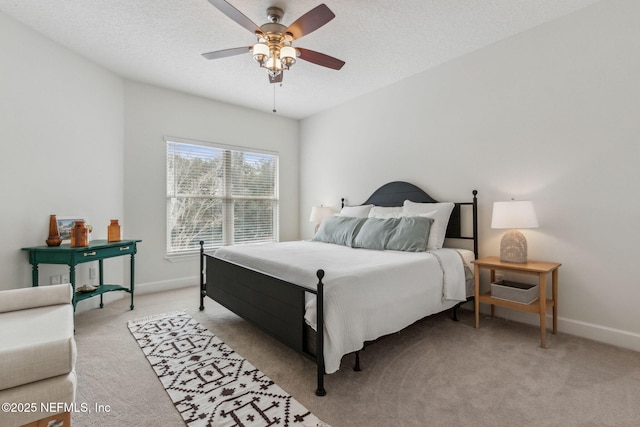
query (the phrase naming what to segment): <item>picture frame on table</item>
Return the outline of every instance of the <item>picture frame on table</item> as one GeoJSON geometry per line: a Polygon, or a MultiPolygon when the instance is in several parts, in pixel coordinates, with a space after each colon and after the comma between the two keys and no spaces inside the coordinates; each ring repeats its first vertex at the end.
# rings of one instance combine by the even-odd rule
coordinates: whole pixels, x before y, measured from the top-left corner
{"type": "MultiPolygon", "coordinates": [[[[88,224],[88,220],[86,217],[79,215],[75,216],[57,216],[56,219],[58,228],[58,232],[63,244],[70,244],[71,240],[71,230],[74,226],[76,221],[85,221],[85,224],[88,224]]],[[[91,236],[91,233],[88,234],[91,236]]]]}

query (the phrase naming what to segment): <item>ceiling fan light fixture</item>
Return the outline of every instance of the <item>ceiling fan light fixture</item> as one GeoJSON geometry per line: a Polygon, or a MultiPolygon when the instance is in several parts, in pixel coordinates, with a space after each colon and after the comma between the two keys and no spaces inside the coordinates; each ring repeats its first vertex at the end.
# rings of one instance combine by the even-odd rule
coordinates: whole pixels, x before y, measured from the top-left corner
{"type": "Polygon", "coordinates": [[[288,26],[282,24],[283,9],[274,6],[267,9],[267,17],[269,22],[259,26],[232,5],[226,0],[209,0],[210,3],[229,18],[252,33],[258,39],[253,46],[226,49],[202,54],[204,58],[211,60],[237,55],[250,51],[255,61],[268,72],[270,83],[282,83],[283,70],[289,70],[297,61],[298,57],[304,61],[339,71],[345,63],[339,59],[317,52],[299,47],[294,48],[291,43],[319,29],[333,19],[336,15],[324,4],[320,4],[300,17],[288,26]]]}
{"type": "Polygon", "coordinates": [[[297,55],[296,51],[293,47],[289,46],[285,46],[280,49],[280,60],[284,68],[287,69],[296,62],[297,55]]]}
{"type": "Polygon", "coordinates": [[[270,53],[269,47],[266,44],[258,42],[260,43],[255,44],[252,49],[253,53],[253,57],[256,61],[262,65],[264,65],[268,58],[270,53]]]}
{"type": "Polygon", "coordinates": [[[272,77],[274,77],[278,75],[282,72],[283,66],[282,68],[282,63],[279,58],[277,54],[276,54],[267,58],[266,62],[264,66],[272,77]]]}

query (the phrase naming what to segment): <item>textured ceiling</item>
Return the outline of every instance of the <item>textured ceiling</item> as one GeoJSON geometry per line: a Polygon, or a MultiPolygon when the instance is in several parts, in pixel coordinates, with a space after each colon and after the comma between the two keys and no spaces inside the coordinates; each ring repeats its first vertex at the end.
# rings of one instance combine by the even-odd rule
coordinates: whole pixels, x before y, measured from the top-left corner
{"type": "MultiPolygon", "coordinates": [[[[347,61],[340,72],[299,60],[285,75],[283,85],[275,85],[277,114],[297,119],[306,117],[435,66],[459,56],[590,5],[599,0],[413,0],[394,2],[378,0],[326,0],[327,5],[337,16],[322,28],[296,41],[293,45],[321,52],[347,61]]],[[[0,0],[0,10],[72,50],[123,77],[267,112],[272,110],[274,99],[274,85],[269,84],[266,72],[255,63],[250,54],[209,61],[200,56],[205,52],[252,45],[255,37],[204,0],[0,0]]],[[[322,2],[311,0],[227,0],[258,25],[265,23],[267,6],[278,6],[285,10],[283,24],[287,25],[322,2]]]]}

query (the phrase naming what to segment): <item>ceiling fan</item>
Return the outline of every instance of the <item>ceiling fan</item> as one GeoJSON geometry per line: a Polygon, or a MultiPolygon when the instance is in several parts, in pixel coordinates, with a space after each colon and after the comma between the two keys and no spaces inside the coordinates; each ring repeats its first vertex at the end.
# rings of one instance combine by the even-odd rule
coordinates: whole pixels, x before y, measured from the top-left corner
{"type": "Polygon", "coordinates": [[[284,12],[280,7],[270,7],[266,10],[269,22],[259,26],[225,0],[207,0],[215,7],[231,19],[248,30],[257,37],[257,43],[251,46],[232,48],[201,54],[207,59],[217,59],[252,52],[254,59],[267,71],[270,83],[278,83],[283,81],[283,70],[289,70],[298,58],[318,65],[337,70],[341,69],[345,62],[325,54],[307,49],[292,46],[292,42],[314,31],[323,26],[336,16],[324,3],[317,6],[299,18],[287,27],[280,23],[284,12]]]}

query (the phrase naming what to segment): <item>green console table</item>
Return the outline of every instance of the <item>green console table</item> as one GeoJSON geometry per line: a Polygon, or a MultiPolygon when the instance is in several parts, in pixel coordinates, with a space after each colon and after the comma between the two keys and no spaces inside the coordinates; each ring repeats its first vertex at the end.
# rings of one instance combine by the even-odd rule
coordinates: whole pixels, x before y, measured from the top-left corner
{"type": "Polygon", "coordinates": [[[135,256],[137,249],[137,243],[142,240],[123,240],[116,242],[109,242],[105,240],[96,240],[84,247],[71,247],[68,243],[56,247],[42,246],[21,248],[29,253],[29,261],[32,266],[32,286],[39,286],[38,264],[65,264],[69,266],[69,279],[74,290],[73,304],[74,310],[78,301],[100,295],[100,308],[104,307],[102,294],[114,291],[124,291],[130,293],[131,297],[130,309],[134,310],[134,292],[135,256]],[[112,284],[104,284],[103,273],[103,260],[109,258],[116,257],[130,255],[130,288],[112,284]],[[93,261],[99,261],[99,286],[94,292],[76,292],[76,265],[93,261]]]}

